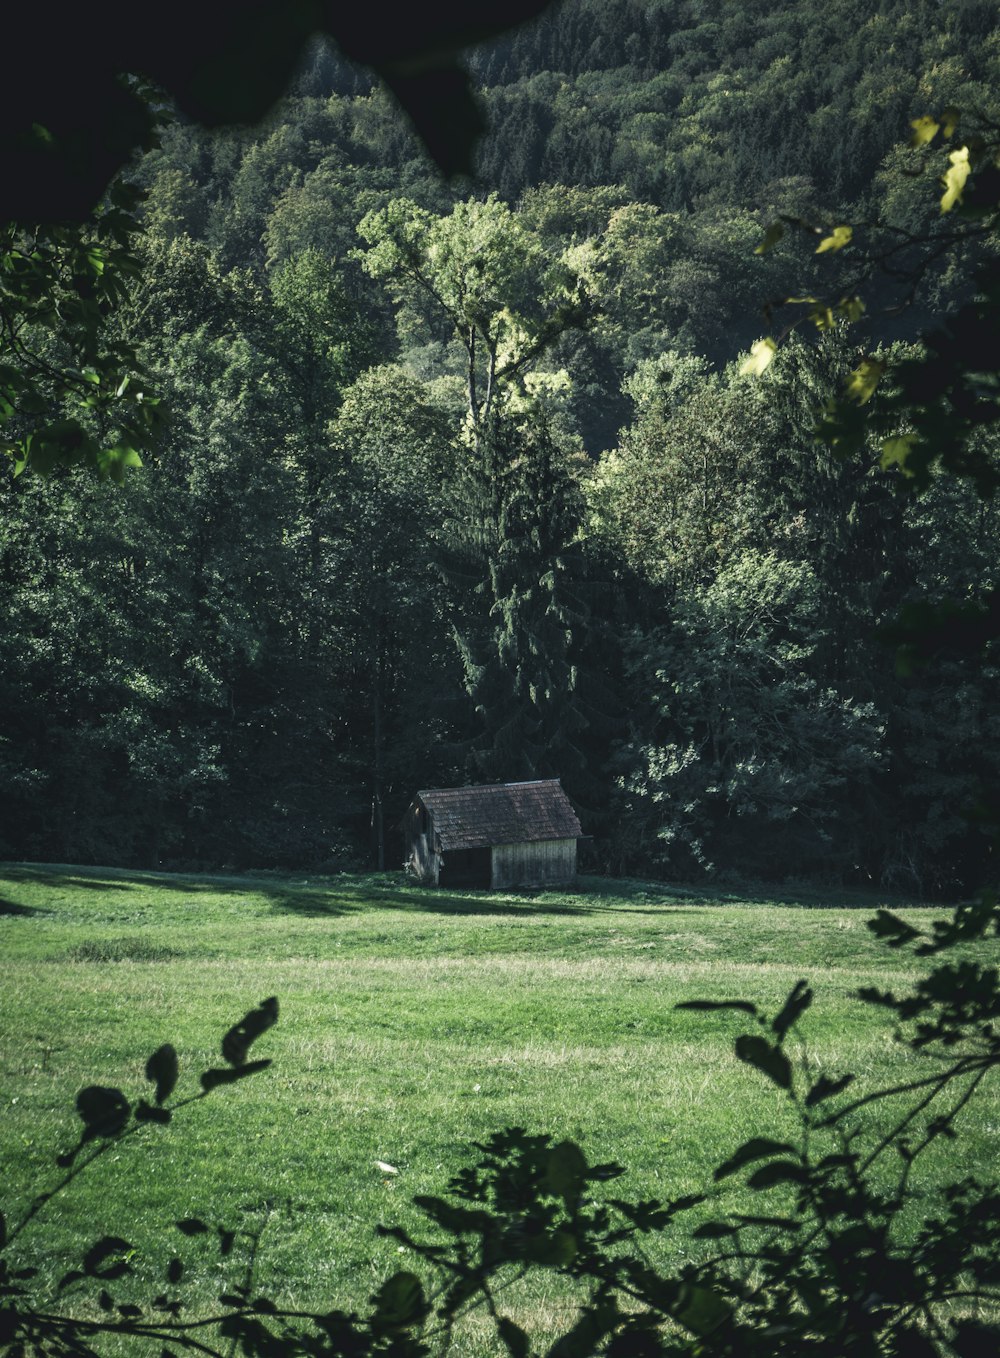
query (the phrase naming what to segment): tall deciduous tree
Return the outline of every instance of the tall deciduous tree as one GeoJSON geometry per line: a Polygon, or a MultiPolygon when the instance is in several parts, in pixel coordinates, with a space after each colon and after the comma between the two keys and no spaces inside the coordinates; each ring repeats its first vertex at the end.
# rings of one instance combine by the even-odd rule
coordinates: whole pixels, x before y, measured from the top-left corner
{"type": "Polygon", "coordinates": [[[472,199],[457,204],[448,216],[437,217],[410,200],[399,199],[362,219],[358,230],[368,244],[362,263],[372,277],[384,280],[403,309],[404,325],[420,318],[433,335],[458,344],[469,422],[477,430],[489,416],[499,393],[525,377],[564,330],[588,325],[594,314],[588,282],[593,253],[580,246],[554,253],[546,250],[536,235],[524,227],[516,213],[492,195],[484,201],[472,199]]]}
{"type": "Polygon", "coordinates": [[[459,697],[459,679],[444,625],[440,578],[432,565],[431,539],[441,515],[442,488],[451,453],[447,415],[431,403],[422,384],[397,366],[385,365],[367,370],[348,390],[330,433],[338,469],[327,510],[318,521],[326,543],[324,572],[341,628],[350,641],[339,671],[342,692],[337,724],[348,771],[371,804],[371,846],[378,868],[387,866],[388,826],[400,816],[415,785],[454,774],[442,752],[449,725],[448,690],[459,697]]]}

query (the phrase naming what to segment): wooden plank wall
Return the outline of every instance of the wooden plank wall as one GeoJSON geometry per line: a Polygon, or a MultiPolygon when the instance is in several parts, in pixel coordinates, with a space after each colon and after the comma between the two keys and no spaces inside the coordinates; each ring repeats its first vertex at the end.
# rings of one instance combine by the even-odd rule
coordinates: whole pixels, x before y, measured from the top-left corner
{"type": "Polygon", "coordinates": [[[494,846],[492,852],[492,889],[499,889],[518,886],[540,886],[570,882],[576,875],[577,842],[575,838],[548,841],[494,846]]]}
{"type": "Polygon", "coordinates": [[[433,847],[433,826],[424,811],[415,814],[412,805],[404,819],[404,830],[407,846],[407,857],[406,864],[411,874],[425,884],[438,885],[440,870],[440,860],[433,847]],[[423,832],[417,827],[424,825],[423,832]]]}

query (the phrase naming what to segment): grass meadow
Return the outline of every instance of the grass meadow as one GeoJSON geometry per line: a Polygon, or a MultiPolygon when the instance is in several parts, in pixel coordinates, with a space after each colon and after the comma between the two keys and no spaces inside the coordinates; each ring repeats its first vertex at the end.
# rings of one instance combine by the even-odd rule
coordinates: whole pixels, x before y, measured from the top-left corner
{"type": "MultiPolygon", "coordinates": [[[[182,1240],[169,1223],[188,1216],[261,1236],[256,1275],[261,1291],[295,1304],[361,1306],[387,1274],[406,1263],[395,1242],[376,1236],[375,1223],[398,1224],[428,1236],[411,1197],[440,1191],[472,1154],[472,1143],[510,1124],[579,1140],[591,1160],[617,1160],[630,1170],[611,1190],[618,1197],[670,1197],[704,1188],[714,1166],[748,1136],[793,1130],[784,1097],[731,1055],[741,1016],[675,1010],[677,1001],[695,998],[750,998],[774,1011],[800,976],[814,984],[817,1000],[801,1025],[809,1056],[833,1072],[855,1071],[863,1088],[928,1070],[933,1057],[912,1055],[894,1040],[892,1021],[851,998],[860,984],[901,987],[922,965],[877,943],[864,924],[878,903],[887,903],[911,919],[943,911],[844,894],[764,899],[674,890],[659,884],[583,879],[577,891],[526,895],[435,892],[392,877],[186,877],[55,866],[0,866],[0,1179],[7,1222],[15,1223],[35,1193],[55,1183],[54,1155],[76,1141],[75,1094],[85,1084],[120,1086],[130,1097],[149,1092],[142,1075],[146,1056],[165,1040],[174,1043],[183,1063],[178,1095],[196,1091],[199,1070],[218,1064],[221,1033],[267,995],[279,996],[281,1019],[252,1052],[275,1059],[272,1068],[181,1111],[168,1128],[151,1127],[116,1148],[48,1205],[22,1238],[25,1258],[51,1287],[99,1234],[123,1234],[134,1246],[136,1272],[158,1291],[167,1260],[178,1251],[189,1261],[187,1298],[207,1310],[245,1267],[240,1251],[221,1261],[213,1239],[182,1240]]],[[[1000,1101],[994,1088],[969,1109],[951,1163],[927,1163],[930,1177],[962,1163],[990,1175],[997,1157],[1000,1101]]],[[[552,1324],[567,1305],[566,1283],[541,1273],[509,1309],[529,1326],[552,1324]]],[[[681,1230],[651,1247],[662,1259],[681,1260],[697,1247],[681,1230]]],[[[725,1201],[749,1193],[736,1182],[725,1201]]]]}

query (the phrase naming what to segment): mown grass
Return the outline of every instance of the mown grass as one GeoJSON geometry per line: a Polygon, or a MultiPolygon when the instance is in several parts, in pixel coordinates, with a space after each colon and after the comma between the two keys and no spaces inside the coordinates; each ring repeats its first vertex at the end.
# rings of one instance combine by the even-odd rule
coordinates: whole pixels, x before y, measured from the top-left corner
{"type": "MultiPolygon", "coordinates": [[[[74,1096],[84,1083],[115,1085],[138,1095],[148,1052],[169,1039],[182,1055],[181,1093],[195,1090],[199,1070],[218,1063],[221,1032],[266,995],[278,995],[283,1014],[254,1053],[274,1057],[272,1069],[183,1111],[168,1129],[153,1128],[114,1151],[50,1205],[24,1240],[29,1259],[53,1285],[83,1244],[111,1231],[136,1245],[136,1268],[152,1282],[180,1243],[195,1269],[195,1303],[207,1307],[241,1264],[220,1260],[212,1238],[183,1242],[168,1223],[188,1215],[249,1231],[264,1228],[257,1277],[262,1288],[297,1304],[358,1305],[401,1260],[396,1244],[374,1234],[379,1221],[425,1233],[410,1198],[438,1191],[471,1156],[473,1143],[510,1124],[579,1140],[592,1160],[617,1160],[630,1170],[613,1191],[635,1197],[672,1196],[704,1188],[713,1167],[747,1136],[792,1128],[783,1098],[731,1055],[741,1017],[675,1010],[683,999],[741,997],[775,1010],[799,976],[812,980],[818,999],[801,1027],[810,1055],[834,1071],[853,1070],[869,1088],[927,1064],[895,1043],[891,1022],[852,998],[859,984],[902,987],[921,965],[876,943],[864,923],[878,901],[837,894],[773,900],[711,896],[645,884],[585,880],[580,891],[519,896],[430,891],[391,878],[192,877],[22,865],[0,869],[0,1089],[3,1207],[12,1222],[37,1190],[55,1182],[53,1155],[75,1141],[74,1096]]],[[[1000,1105],[993,1091],[980,1098],[952,1155],[985,1171],[996,1159],[1000,1105]]],[[[566,1305],[560,1281],[541,1276],[518,1303],[536,1320],[566,1305]]],[[[694,1247],[683,1232],[655,1244],[662,1258],[681,1259],[694,1247]]],[[[941,1159],[927,1168],[932,1178],[949,1170],[941,1159]]]]}

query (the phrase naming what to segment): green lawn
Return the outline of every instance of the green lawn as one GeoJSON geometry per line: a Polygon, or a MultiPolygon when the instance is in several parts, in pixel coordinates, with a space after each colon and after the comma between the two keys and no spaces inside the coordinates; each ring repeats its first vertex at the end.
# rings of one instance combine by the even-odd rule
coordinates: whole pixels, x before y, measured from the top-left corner
{"type": "MultiPolygon", "coordinates": [[[[4,1111],[0,1162],[5,1212],[12,1223],[34,1193],[55,1181],[53,1155],[76,1141],[75,1092],[84,1084],[116,1085],[139,1095],[149,1051],[169,1039],[182,1055],[181,1093],[195,1090],[200,1069],[219,1063],[218,1040],[228,1026],[267,995],[279,996],[282,1017],[253,1052],[275,1058],[271,1069],[183,1111],[168,1129],[153,1128],[115,1150],[46,1209],[25,1239],[26,1250],[52,1282],[73,1262],[73,1248],[109,1231],[136,1245],[139,1272],[157,1279],[180,1238],[163,1224],[187,1215],[246,1230],[263,1225],[259,1283],[289,1301],[358,1305],[401,1260],[397,1245],[373,1232],[378,1221],[421,1230],[411,1195],[439,1191],[470,1155],[471,1143],[512,1124],[580,1140],[591,1159],[615,1159],[630,1168],[616,1195],[672,1196],[704,1187],[712,1167],[750,1134],[775,1134],[788,1120],[782,1097],[731,1054],[740,1016],[676,1011],[680,999],[742,997],[776,1008],[798,977],[811,979],[818,997],[802,1026],[810,1054],[834,1071],[853,1069],[867,1086],[928,1064],[895,1044],[891,1023],[850,998],[861,983],[901,987],[920,965],[876,943],[864,923],[879,901],[842,894],[773,900],[714,896],[649,884],[586,879],[578,892],[524,896],[435,892],[391,878],[192,877],[25,865],[0,868],[0,1107],[4,1111]]],[[[953,1154],[988,1173],[997,1156],[1000,1101],[993,1090],[981,1098],[953,1154]]],[[[222,1266],[206,1242],[195,1291],[206,1307],[240,1268],[222,1266]]],[[[562,1303],[560,1281],[542,1279],[522,1303],[537,1319],[562,1303]]],[[[656,1246],[675,1260],[693,1248],[681,1232],[656,1246]]],[[[894,902],[908,916],[941,914],[894,902]]],[[[201,1239],[185,1248],[196,1261],[201,1239]]]]}

